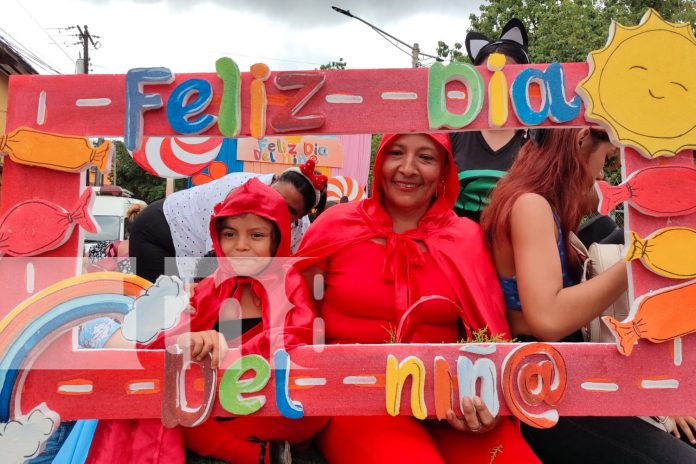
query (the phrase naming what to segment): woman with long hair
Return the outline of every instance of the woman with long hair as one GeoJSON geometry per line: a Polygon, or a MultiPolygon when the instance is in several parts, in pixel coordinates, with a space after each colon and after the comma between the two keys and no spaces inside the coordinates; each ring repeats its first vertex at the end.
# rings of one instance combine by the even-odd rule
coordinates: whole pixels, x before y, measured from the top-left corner
{"type": "MultiPolygon", "coordinates": [[[[581,219],[588,211],[594,180],[600,177],[606,158],[618,149],[610,143],[606,131],[585,127],[581,128],[530,131],[530,141],[525,144],[507,176],[499,182],[482,217],[482,226],[493,255],[507,309],[506,314],[512,335],[521,341],[570,342],[582,341],[581,328],[600,314],[627,289],[626,265],[620,262],[594,278],[580,283],[581,258],[571,245],[571,234],[576,232],[581,219]]],[[[562,417],[556,426],[542,430],[521,425],[525,437],[543,462],[584,463],[610,462],[663,463],[696,462],[696,450],[644,421],[633,417],[562,417]]]]}

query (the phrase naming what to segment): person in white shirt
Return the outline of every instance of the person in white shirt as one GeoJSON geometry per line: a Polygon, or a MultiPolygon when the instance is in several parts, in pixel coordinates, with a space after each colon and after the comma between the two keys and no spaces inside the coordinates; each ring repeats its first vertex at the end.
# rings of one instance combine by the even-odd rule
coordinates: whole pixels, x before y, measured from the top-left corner
{"type": "Polygon", "coordinates": [[[134,260],[136,274],[153,282],[161,275],[178,275],[185,281],[191,281],[195,276],[196,259],[204,256],[207,251],[212,249],[209,230],[209,221],[215,205],[225,199],[228,194],[251,178],[256,178],[277,190],[286,200],[292,220],[292,251],[296,249],[309,223],[307,216],[310,212],[321,213],[326,205],[326,177],[314,171],[314,163],[310,161],[298,167],[290,168],[279,175],[236,172],[199,186],[176,192],[165,198],[151,203],[137,217],[133,225],[130,238],[130,255],[134,260]],[[175,257],[177,261],[165,259],[175,257]]]}

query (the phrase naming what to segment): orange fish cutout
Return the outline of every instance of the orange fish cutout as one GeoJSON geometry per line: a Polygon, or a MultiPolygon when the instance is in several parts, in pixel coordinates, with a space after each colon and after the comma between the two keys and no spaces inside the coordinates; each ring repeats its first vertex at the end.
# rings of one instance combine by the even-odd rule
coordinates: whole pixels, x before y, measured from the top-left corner
{"type": "Polygon", "coordinates": [[[689,279],[696,278],[696,230],[685,227],[671,227],[658,230],[645,239],[641,239],[635,232],[631,231],[628,249],[625,260],[629,261],[638,259],[653,273],[666,277],[676,279],[689,279]]]}
{"type": "Polygon", "coordinates": [[[104,141],[95,148],[89,139],[82,137],[49,133],[23,127],[15,130],[5,135],[0,138],[0,151],[8,155],[11,160],[19,164],[41,167],[53,170],[77,173],[94,164],[105,176],[109,171],[113,147],[110,141],[104,141]]]}
{"type": "Polygon", "coordinates": [[[603,320],[615,336],[619,352],[625,356],[629,356],[638,340],[642,339],[657,343],[668,341],[696,331],[696,279],[684,284],[663,289],[659,291],[643,295],[635,301],[627,318],[623,321],[619,321],[609,316],[603,316],[603,320]]]}

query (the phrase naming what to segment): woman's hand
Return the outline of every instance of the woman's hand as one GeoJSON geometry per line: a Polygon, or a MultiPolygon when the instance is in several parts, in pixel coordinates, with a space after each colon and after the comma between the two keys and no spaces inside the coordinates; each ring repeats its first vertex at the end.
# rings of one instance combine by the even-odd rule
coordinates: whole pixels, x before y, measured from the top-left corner
{"type": "Polygon", "coordinates": [[[223,334],[214,330],[208,330],[199,332],[187,333],[180,335],[177,340],[177,344],[182,348],[190,348],[190,354],[192,358],[198,361],[202,361],[209,353],[212,357],[211,368],[217,368],[227,352],[228,348],[227,342],[223,334]]]}
{"type": "Polygon", "coordinates": [[[675,426],[671,432],[676,438],[681,438],[681,433],[680,435],[679,429],[681,429],[688,441],[692,444],[696,444],[696,438],[694,432],[696,429],[696,417],[692,416],[672,416],[672,418],[675,422],[675,426]]]}
{"type": "Polygon", "coordinates": [[[490,412],[486,405],[477,395],[472,398],[466,397],[462,398],[463,418],[458,418],[452,410],[449,410],[447,414],[447,421],[451,426],[460,431],[479,433],[484,433],[493,429],[497,424],[497,420],[490,412]]]}

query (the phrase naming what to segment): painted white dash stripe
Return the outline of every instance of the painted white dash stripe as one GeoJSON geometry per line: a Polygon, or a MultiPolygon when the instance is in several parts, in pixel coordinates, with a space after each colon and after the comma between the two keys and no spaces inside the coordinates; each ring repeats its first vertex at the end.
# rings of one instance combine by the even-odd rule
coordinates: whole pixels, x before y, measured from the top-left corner
{"type": "Polygon", "coordinates": [[[41,91],[39,95],[37,111],[37,124],[42,126],[45,122],[46,106],[46,91],[41,91]]]}
{"type": "Polygon", "coordinates": [[[596,391],[611,392],[618,391],[619,387],[616,383],[606,382],[581,382],[581,388],[585,390],[592,391],[596,391]]]}
{"type": "Polygon", "coordinates": [[[29,262],[26,266],[25,276],[26,278],[26,292],[30,294],[34,292],[35,286],[35,269],[33,263],[29,262]]]}
{"type": "Polygon", "coordinates": [[[302,386],[317,386],[326,385],[326,379],[324,378],[298,378],[294,380],[295,385],[302,386]]]}
{"type": "Polygon", "coordinates": [[[466,95],[464,92],[460,91],[448,91],[447,94],[447,98],[452,99],[466,100],[466,95]]]}
{"type": "Polygon", "coordinates": [[[329,103],[354,104],[358,104],[363,102],[363,97],[358,95],[333,94],[325,96],[325,100],[329,103]]]}
{"type": "Polygon", "coordinates": [[[682,339],[681,337],[677,337],[673,339],[674,359],[674,365],[679,367],[682,363],[682,339]]]}
{"type": "Polygon", "coordinates": [[[383,92],[380,97],[384,100],[417,100],[419,95],[415,92],[383,92]]]}
{"type": "Polygon", "coordinates": [[[679,381],[675,379],[667,379],[663,380],[641,380],[641,387],[647,389],[676,389],[679,385],[679,381]]]}
{"type": "Polygon", "coordinates": [[[343,384],[352,385],[373,385],[377,383],[377,378],[374,376],[348,376],[343,379],[343,384]]]}
{"type": "Polygon", "coordinates": [[[93,385],[89,384],[66,384],[58,386],[58,393],[80,393],[85,394],[93,392],[93,385]]]}
{"type": "Polygon", "coordinates": [[[460,348],[460,352],[461,351],[469,353],[484,355],[496,353],[496,346],[494,345],[481,346],[469,345],[465,345],[460,348]]]}
{"type": "Polygon", "coordinates": [[[155,391],[156,389],[155,382],[133,382],[128,385],[129,392],[141,392],[150,390],[155,391]]]}
{"type": "Polygon", "coordinates": [[[79,107],[90,107],[105,106],[109,106],[112,102],[110,98],[91,98],[87,99],[80,99],[76,100],[75,105],[79,107]]]}

